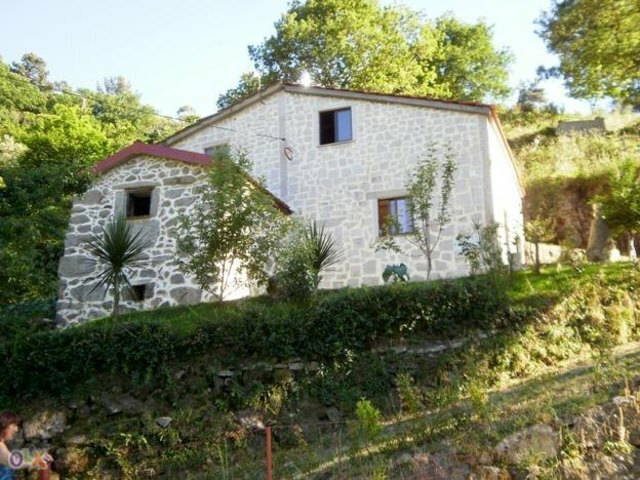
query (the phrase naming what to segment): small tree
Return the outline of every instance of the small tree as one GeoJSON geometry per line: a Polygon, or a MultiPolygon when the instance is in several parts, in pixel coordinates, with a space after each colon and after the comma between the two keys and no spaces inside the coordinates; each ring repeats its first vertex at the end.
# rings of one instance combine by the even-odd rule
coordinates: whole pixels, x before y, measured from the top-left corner
{"type": "Polygon", "coordinates": [[[324,226],[318,226],[317,222],[313,221],[306,224],[297,223],[297,228],[291,229],[289,239],[281,249],[276,260],[277,266],[277,272],[274,278],[275,293],[284,297],[301,299],[309,296],[317,290],[322,279],[321,273],[338,263],[341,259],[341,255],[331,234],[325,230],[324,226]]]}
{"type": "Polygon", "coordinates": [[[285,214],[278,209],[275,199],[257,182],[250,178],[251,163],[243,151],[232,154],[222,154],[216,158],[210,171],[207,184],[203,186],[200,200],[191,213],[181,216],[177,243],[181,257],[178,262],[185,272],[193,275],[201,288],[213,292],[221,302],[229,288],[232,276],[236,273],[245,273],[248,279],[261,283],[267,280],[266,268],[275,249],[286,231],[288,222],[285,214]]]}
{"type": "Polygon", "coordinates": [[[610,175],[610,192],[596,197],[595,202],[600,205],[600,211],[608,226],[615,235],[628,234],[630,238],[630,256],[635,256],[635,248],[633,244],[633,236],[640,233],[640,185],[638,177],[638,168],[633,162],[625,162],[618,172],[610,175]]]}
{"type": "Polygon", "coordinates": [[[450,147],[445,148],[443,161],[439,163],[436,145],[430,144],[424,159],[420,161],[407,186],[410,208],[414,224],[414,230],[409,240],[420,249],[427,259],[427,279],[429,279],[432,269],[432,256],[439,243],[443,231],[451,220],[450,206],[451,194],[453,190],[455,174],[457,167],[454,155],[450,147]],[[439,195],[436,199],[436,193],[439,188],[439,195]]]}
{"type": "Polygon", "coordinates": [[[539,217],[528,221],[525,225],[525,238],[534,244],[535,252],[535,263],[534,267],[536,273],[540,273],[540,266],[539,243],[551,241],[554,237],[555,233],[553,227],[553,219],[546,219],[539,217]]]}
{"type": "Polygon", "coordinates": [[[124,286],[131,292],[131,285],[128,274],[131,269],[141,264],[143,260],[143,251],[149,246],[142,235],[142,231],[133,232],[131,225],[127,223],[125,215],[120,214],[104,227],[100,235],[95,235],[88,241],[88,248],[91,254],[95,256],[101,265],[101,272],[94,278],[97,282],[91,292],[102,286],[113,289],[113,300],[112,317],[117,319],[121,292],[124,286]]]}

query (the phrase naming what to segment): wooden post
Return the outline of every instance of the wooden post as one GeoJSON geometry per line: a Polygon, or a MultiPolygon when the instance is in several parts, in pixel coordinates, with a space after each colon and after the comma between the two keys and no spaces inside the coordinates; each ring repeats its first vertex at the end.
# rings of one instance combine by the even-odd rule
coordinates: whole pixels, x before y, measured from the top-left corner
{"type": "Polygon", "coordinates": [[[272,471],[272,435],[271,426],[266,425],[265,429],[266,443],[266,480],[273,480],[272,471]]]}

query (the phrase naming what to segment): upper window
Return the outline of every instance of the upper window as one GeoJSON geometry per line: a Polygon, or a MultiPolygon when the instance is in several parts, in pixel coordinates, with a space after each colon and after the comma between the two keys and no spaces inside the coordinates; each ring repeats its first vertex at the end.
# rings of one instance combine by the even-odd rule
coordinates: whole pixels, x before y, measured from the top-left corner
{"type": "Polygon", "coordinates": [[[379,234],[384,235],[389,234],[393,235],[410,233],[414,231],[414,227],[411,215],[409,200],[407,197],[398,197],[400,198],[382,199],[378,200],[378,218],[379,234]]]}
{"type": "Polygon", "coordinates": [[[352,139],[352,125],[351,108],[344,108],[336,110],[320,112],[320,143],[321,145],[339,142],[347,141],[352,139]]]}
{"type": "Polygon", "coordinates": [[[152,189],[146,189],[144,190],[129,191],[127,194],[126,212],[127,218],[149,216],[151,213],[151,205],[152,189]]]}
{"type": "Polygon", "coordinates": [[[215,145],[205,148],[204,153],[208,156],[214,158],[221,155],[226,157],[230,152],[230,148],[229,144],[224,143],[222,144],[215,145]]]}

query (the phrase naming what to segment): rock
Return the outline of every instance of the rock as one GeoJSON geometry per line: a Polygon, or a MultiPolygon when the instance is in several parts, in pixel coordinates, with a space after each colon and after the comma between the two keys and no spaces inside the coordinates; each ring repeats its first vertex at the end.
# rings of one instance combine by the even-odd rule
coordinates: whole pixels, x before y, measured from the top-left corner
{"type": "Polygon", "coordinates": [[[511,475],[507,470],[493,466],[487,466],[483,465],[475,468],[473,474],[468,478],[471,480],[511,480],[511,475]]]}
{"type": "Polygon", "coordinates": [[[331,407],[327,408],[324,414],[324,418],[328,419],[330,422],[335,423],[340,423],[342,420],[342,416],[339,410],[335,407],[331,407]]]}
{"type": "Polygon", "coordinates": [[[88,443],[88,439],[86,435],[78,434],[80,435],[74,435],[69,437],[64,441],[65,445],[70,446],[77,446],[84,445],[88,443]]]}
{"type": "Polygon", "coordinates": [[[68,474],[77,474],[85,472],[89,465],[89,457],[84,449],[76,447],[69,447],[57,451],[55,456],[54,467],[57,472],[68,474]]]}
{"type": "Polygon", "coordinates": [[[144,409],[144,405],[142,402],[127,394],[119,396],[108,394],[104,394],[99,398],[98,403],[106,409],[109,415],[115,415],[120,413],[131,414],[137,414],[142,413],[144,409]]]}
{"type": "Polygon", "coordinates": [[[521,464],[533,458],[540,460],[548,459],[557,455],[559,448],[559,435],[549,425],[539,424],[509,436],[501,441],[495,448],[496,455],[505,462],[514,465],[521,464]]]}
{"type": "Polygon", "coordinates": [[[421,478],[432,480],[468,480],[471,474],[469,466],[459,461],[454,455],[441,453],[430,454],[424,453],[420,453],[413,456],[412,462],[414,474],[416,474],[415,478],[421,478]]]}
{"type": "Polygon", "coordinates": [[[81,277],[89,274],[95,269],[95,262],[92,258],[80,255],[66,255],[61,258],[59,266],[59,277],[81,277]]]}
{"type": "Polygon", "coordinates": [[[37,439],[48,440],[65,431],[67,421],[65,413],[60,411],[43,411],[24,423],[23,427],[25,440],[37,439]]]}
{"type": "Polygon", "coordinates": [[[191,287],[178,287],[170,290],[170,295],[174,300],[180,304],[194,304],[200,302],[202,293],[200,289],[191,287]]]}
{"type": "Polygon", "coordinates": [[[103,196],[100,191],[94,189],[88,191],[79,199],[79,203],[86,205],[95,205],[101,202],[103,196]]]}
{"type": "Polygon", "coordinates": [[[254,431],[260,431],[266,429],[263,421],[258,414],[248,411],[243,411],[237,413],[237,419],[241,426],[246,429],[254,431]]]}
{"type": "Polygon", "coordinates": [[[172,418],[167,416],[162,416],[164,417],[159,417],[155,419],[155,423],[159,426],[163,428],[168,428],[172,421],[172,418]]]}

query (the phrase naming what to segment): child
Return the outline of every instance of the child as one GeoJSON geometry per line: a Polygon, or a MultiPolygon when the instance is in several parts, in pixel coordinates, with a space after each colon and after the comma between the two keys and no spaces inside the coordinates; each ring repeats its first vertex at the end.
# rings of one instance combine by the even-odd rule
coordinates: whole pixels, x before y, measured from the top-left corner
{"type": "Polygon", "coordinates": [[[19,429],[20,419],[17,415],[11,412],[2,412],[0,415],[0,480],[13,480],[15,477],[15,470],[22,468],[44,468],[49,461],[50,463],[53,459],[49,454],[37,455],[31,460],[27,460],[21,451],[11,452],[7,447],[6,442],[11,440],[19,429]]]}

